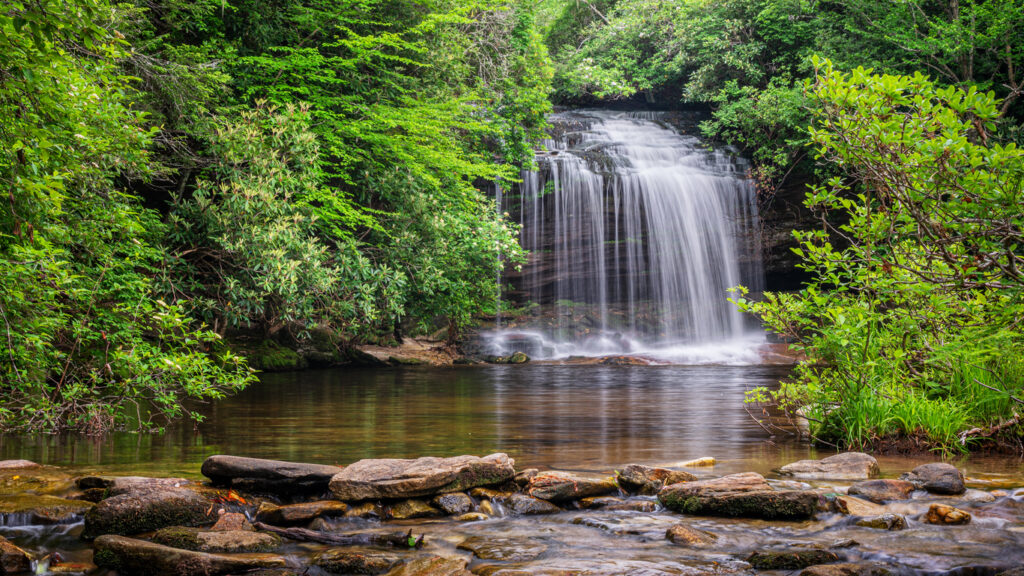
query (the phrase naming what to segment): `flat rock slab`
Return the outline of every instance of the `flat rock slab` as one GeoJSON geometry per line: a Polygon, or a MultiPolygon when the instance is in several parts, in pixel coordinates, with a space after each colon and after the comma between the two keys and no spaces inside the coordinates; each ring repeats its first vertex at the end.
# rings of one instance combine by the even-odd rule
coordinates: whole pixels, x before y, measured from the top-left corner
{"type": "Polygon", "coordinates": [[[803,460],[786,465],[779,469],[780,474],[806,479],[837,480],[864,480],[874,478],[879,475],[879,468],[876,460],[869,455],[857,452],[847,452],[828,457],[820,460],[803,460]]]}
{"type": "Polygon", "coordinates": [[[847,493],[851,495],[856,495],[876,503],[881,503],[886,501],[903,500],[910,498],[911,493],[916,489],[914,484],[905,480],[883,479],[876,479],[858,482],[850,486],[847,493]]]}
{"type": "Polygon", "coordinates": [[[401,563],[402,559],[394,555],[376,552],[347,550],[340,548],[335,548],[324,551],[315,557],[313,564],[330,573],[339,574],[361,574],[372,575],[385,573],[401,563]]]}
{"type": "Polygon", "coordinates": [[[287,563],[280,556],[263,554],[225,555],[183,550],[141,540],[115,535],[104,535],[96,538],[94,560],[98,566],[116,571],[120,576],[163,576],[172,574],[176,576],[212,576],[243,573],[262,568],[285,568],[287,563]]]}
{"type": "Polygon", "coordinates": [[[413,460],[405,459],[367,459],[358,461],[336,474],[330,481],[330,489],[339,500],[354,501],[385,499],[406,499],[467,490],[474,487],[499,484],[515,477],[514,461],[505,454],[497,453],[482,458],[468,455],[449,458],[426,457],[413,460]]]}
{"type": "Polygon", "coordinates": [[[387,572],[387,576],[473,576],[471,572],[466,569],[468,562],[466,558],[438,557],[422,557],[403,564],[387,572]]]}
{"type": "Polygon", "coordinates": [[[844,495],[837,495],[834,501],[835,510],[843,514],[854,516],[875,516],[887,513],[887,509],[883,506],[854,496],[844,495]]]}
{"type": "Polygon", "coordinates": [[[256,514],[256,520],[264,523],[281,526],[305,524],[317,518],[344,516],[349,507],[343,502],[332,500],[327,500],[280,506],[265,502],[260,505],[256,514]]]}
{"type": "Polygon", "coordinates": [[[525,562],[535,559],[547,550],[547,545],[527,538],[494,537],[482,536],[475,536],[469,538],[458,545],[457,548],[470,551],[480,559],[515,562],[525,562]]]}
{"type": "Polygon", "coordinates": [[[824,550],[802,550],[798,551],[757,551],[745,559],[753,568],[761,570],[772,570],[799,569],[814,565],[836,562],[840,559],[835,553],[824,550]]]}
{"type": "Polygon", "coordinates": [[[893,531],[905,529],[907,525],[905,517],[901,515],[892,513],[888,513],[877,516],[863,518],[855,522],[857,526],[893,531]]]}
{"type": "Polygon", "coordinates": [[[327,490],[331,478],[343,470],[339,467],[319,464],[300,463],[222,455],[214,455],[205,460],[201,469],[202,474],[210,479],[215,486],[230,487],[251,491],[263,491],[282,494],[319,493],[327,490]]]}
{"type": "Polygon", "coordinates": [[[563,502],[613,493],[618,491],[618,486],[613,480],[602,478],[590,478],[562,472],[545,472],[531,478],[526,490],[530,496],[552,502],[563,502]]]}
{"type": "Polygon", "coordinates": [[[82,535],[83,539],[91,539],[104,534],[128,535],[151,531],[170,526],[195,526],[212,523],[218,518],[210,501],[195,492],[185,489],[166,489],[124,494],[105,499],[90,509],[85,516],[85,526],[82,535]]]}
{"type": "Polygon", "coordinates": [[[966,490],[964,477],[960,470],[950,464],[942,463],[929,463],[915,468],[909,473],[901,475],[900,479],[910,482],[917,487],[938,494],[954,495],[963,494],[966,490]]]}
{"type": "Polygon", "coordinates": [[[504,506],[511,513],[517,515],[536,515],[557,513],[563,511],[558,506],[548,501],[524,494],[518,493],[514,493],[509,495],[496,498],[493,500],[504,506]]]}
{"type": "Polygon", "coordinates": [[[77,479],[75,483],[77,487],[83,490],[100,489],[104,490],[104,498],[144,490],[161,490],[178,488],[193,484],[189,480],[182,478],[157,478],[133,476],[110,477],[86,476],[77,479]]]}
{"type": "Polygon", "coordinates": [[[675,524],[667,529],[665,538],[677,545],[683,545],[701,547],[713,544],[719,538],[715,534],[688,526],[684,524],[675,524]]]}
{"type": "Polygon", "coordinates": [[[717,478],[665,486],[659,493],[667,491],[688,494],[706,494],[720,492],[736,492],[772,490],[770,486],[762,475],[753,472],[727,475],[717,478]]]}
{"type": "Polygon", "coordinates": [[[637,464],[630,464],[623,468],[616,478],[618,485],[629,492],[645,495],[655,495],[664,486],[682,482],[696,481],[697,477],[687,472],[670,470],[665,468],[658,468],[637,464]]]}
{"type": "Polygon", "coordinates": [[[3,524],[8,526],[65,524],[74,522],[95,505],[91,502],[76,500],[70,500],[48,495],[19,494],[15,495],[0,496],[0,516],[3,524]]]}
{"type": "Polygon", "coordinates": [[[818,492],[789,490],[781,491],[770,490],[754,491],[691,493],[669,490],[686,484],[678,484],[662,490],[658,497],[660,502],[668,509],[685,514],[731,517],[756,518],[770,520],[799,520],[812,518],[819,509],[820,496],[818,492]]]}
{"type": "Polygon", "coordinates": [[[170,527],[158,530],[153,536],[152,541],[158,544],[187,550],[216,553],[237,553],[266,552],[276,548],[282,543],[278,536],[268,533],[243,530],[223,531],[211,531],[203,530],[193,527],[170,527]]]}

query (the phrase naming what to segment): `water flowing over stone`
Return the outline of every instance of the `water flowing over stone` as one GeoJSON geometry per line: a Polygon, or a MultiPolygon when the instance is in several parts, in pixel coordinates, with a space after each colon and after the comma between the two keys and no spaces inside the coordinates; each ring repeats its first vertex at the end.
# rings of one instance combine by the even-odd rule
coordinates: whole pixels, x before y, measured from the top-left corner
{"type": "Polygon", "coordinates": [[[580,354],[595,355],[637,353],[736,341],[750,332],[741,313],[727,300],[729,288],[742,284],[758,291],[762,275],[758,253],[756,204],[753,187],[745,175],[745,164],[727,153],[705,149],[697,138],[684,135],[665,122],[665,113],[584,111],[557,115],[551,120],[561,135],[546,143],[547,151],[538,154],[539,171],[525,172],[518,193],[503,194],[504,210],[521,222],[521,243],[532,255],[523,270],[507,279],[516,288],[507,296],[521,305],[532,303],[536,316],[532,322],[507,327],[492,341],[496,352],[519,350],[538,358],[580,354]]]}

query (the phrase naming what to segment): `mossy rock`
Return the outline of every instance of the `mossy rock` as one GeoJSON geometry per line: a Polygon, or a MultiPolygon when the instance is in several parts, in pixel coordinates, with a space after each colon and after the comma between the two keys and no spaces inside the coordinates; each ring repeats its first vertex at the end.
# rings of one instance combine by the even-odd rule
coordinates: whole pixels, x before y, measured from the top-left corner
{"type": "Polygon", "coordinates": [[[251,367],[268,372],[298,370],[308,368],[308,362],[296,350],[283,346],[275,341],[267,339],[252,348],[243,348],[241,351],[246,357],[251,367]]]}
{"type": "Polygon", "coordinates": [[[161,529],[154,534],[152,541],[158,544],[180,549],[207,552],[241,553],[252,552],[266,552],[277,548],[281,542],[280,538],[274,534],[242,530],[222,531],[209,531],[191,527],[175,526],[161,529]]]}

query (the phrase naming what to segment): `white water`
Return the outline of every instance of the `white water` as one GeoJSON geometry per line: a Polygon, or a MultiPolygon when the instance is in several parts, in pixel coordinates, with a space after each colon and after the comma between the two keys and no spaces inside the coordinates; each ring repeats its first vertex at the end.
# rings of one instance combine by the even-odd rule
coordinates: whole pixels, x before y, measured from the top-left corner
{"type": "Polygon", "coordinates": [[[506,207],[520,214],[521,241],[532,257],[520,277],[509,279],[529,288],[528,301],[539,303],[537,319],[493,333],[491,343],[496,354],[524,348],[536,358],[558,358],[570,355],[634,354],[683,363],[756,363],[755,347],[764,337],[748,328],[742,314],[727,300],[729,288],[742,284],[759,291],[762,275],[754,241],[757,227],[756,199],[742,161],[722,152],[705,150],[698,139],[682,135],[659,121],[659,113],[624,113],[589,111],[562,116],[554,120],[576,122],[582,129],[547,143],[547,151],[538,154],[539,172],[524,173],[519,196],[505,195],[506,207]]]}

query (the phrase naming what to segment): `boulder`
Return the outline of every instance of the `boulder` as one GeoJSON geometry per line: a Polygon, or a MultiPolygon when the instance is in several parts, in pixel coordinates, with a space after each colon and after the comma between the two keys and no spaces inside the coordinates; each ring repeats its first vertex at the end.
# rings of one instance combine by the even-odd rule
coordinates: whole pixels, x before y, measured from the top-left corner
{"type": "Polygon", "coordinates": [[[191,484],[189,480],[182,478],[157,478],[132,476],[118,477],[109,477],[87,476],[76,479],[76,484],[80,489],[85,490],[104,489],[104,498],[143,490],[172,489],[181,487],[191,484]]]}
{"type": "Polygon", "coordinates": [[[915,468],[909,473],[902,474],[900,479],[910,482],[915,486],[933,493],[951,495],[963,494],[966,490],[964,477],[960,470],[950,464],[942,463],[929,463],[915,468]]]}
{"type": "Polygon", "coordinates": [[[619,486],[629,492],[645,495],[655,495],[664,486],[682,482],[696,481],[697,477],[687,472],[675,471],[664,468],[657,468],[636,464],[629,464],[618,475],[616,479],[619,486]]]}
{"type": "Polygon", "coordinates": [[[954,507],[942,504],[932,504],[922,520],[926,523],[940,525],[962,525],[970,523],[971,519],[971,515],[964,511],[954,507]]]}
{"type": "Polygon", "coordinates": [[[666,531],[666,539],[678,545],[697,546],[706,546],[714,543],[718,539],[717,535],[706,531],[693,528],[684,524],[675,524],[666,531]]]}
{"type": "Polygon", "coordinates": [[[517,472],[514,477],[514,481],[520,488],[527,486],[530,480],[539,473],[539,470],[535,468],[530,468],[517,472]]]}
{"type": "Polygon", "coordinates": [[[280,494],[319,493],[326,491],[331,478],[343,470],[335,466],[240,457],[225,455],[215,455],[207,458],[204,462],[201,469],[202,474],[210,479],[214,486],[229,487],[250,491],[263,491],[280,494]]]}
{"type": "Polygon", "coordinates": [[[470,551],[480,559],[515,562],[526,562],[534,559],[547,550],[547,545],[527,538],[473,536],[459,544],[457,548],[470,551]]]}
{"type": "Polygon", "coordinates": [[[876,459],[869,455],[857,452],[847,452],[828,457],[820,460],[803,460],[786,465],[779,469],[778,473],[804,479],[837,480],[863,480],[878,477],[879,469],[876,459]]]}
{"type": "Polygon", "coordinates": [[[798,520],[812,518],[819,509],[819,495],[816,491],[772,490],[723,492],[690,492],[678,489],[688,485],[684,483],[666,487],[658,495],[659,500],[667,509],[686,514],[732,517],[755,518],[770,520],[798,520]]]}
{"type": "Polygon", "coordinates": [[[580,499],[585,497],[600,496],[618,491],[618,485],[612,480],[605,478],[590,478],[562,472],[545,472],[533,477],[525,490],[531,496],[552,502],[563,502],[580,499]]]}
{"type": "Polygon", "coordinates": [[[24,572],[29,572],[31,569],[31,557],[22,549],[0,536],[0,574],[16,574],[24,572]]]}
{"type": "MultiPolygon", "coordinates": [[[[771,486],[766,482],[764,477],[756,473],[739,473],[712,479],[689,482],[677,486],[686,493],[694,493],[735,492],[771,490],[771,486]]],[[[661,492],[674,490],[678,487],[674,485],[667,485],[661,492]]]]}
{"type": "Polygon", "coordinates": [[[425,501],[416,499],[409,499],[391,505],[386,508],[386,516],[391,519],[400,520],[441,516],[445,514],[440,510],[435,508],[425,501]]]}
{"type": "Polygon", "coordinates": [[[422,557],[403,564],[386,573],[386,576],[473,576],[466,568],[468,563],[467,559],[459,557],[422,557]]]}
{"type": "Polygon", "coordinates": [[[835,511],[844,514],[854,516],[874,516],[881,515],[886,513],[886,508],[880,505],[853,496],[843,495],[837,495],[833,502],[835,511]]]}
{"type": "Polygon", "coordinates": [[[345,501],[412,498],[465,490],[475,487],[498,484],[514,478],[514,462],[506,454],[498,453],[481,458],[473,456],[461,456],[450,458],[425,457],[413,460],[393,459],[371,459],[361,460],[349,466],[334,476],[330,482],[330,489],[338,499],[345,501]]]}
{"type": "Polygon", "coordinates": [[[905,529],[907,525],[905,517],[899,514],[887,513],[881,515],[863,518],[857,521],[856,524],[858,526],[892,531],[905,529]]]}
{"type": "Polygon", "coordinates": [[[389,554],[363,551],[354,551],[336,548],[323,551],[313,559],[313,564],[327,572],[338,574],[363,574],[368,575],[383,574],[403,562],[399,557],[389,554]]]}
{"type": "Polygon", "coordinates": [[[343,502],[331,500],[327,500],[280,506],[265,502],[260,505],[256,513],[256,520],[268,524],[282,526],[305,524],[317,518],[324,517],[335,517],[342,516],[348,511],[348,506],[343,502]]]}
{"type": "Polygon", "coordinates": [[[265,554],[225,555],[183,550],[141,540],[109,534],[96,537],[94,560],[98,566],[116,571],[120,576],[163,576],[171,574],[178,576],[210,576],[245,573],[259,568],[282,568],[286,566],[285,560],[279,556],[265,554]]]}
{"type": "Polygon", "coordinates": [[[796,551],[757,551],[745,559],[754,568],[760,570],[770,570],[799,569],[814,565],[836,562],[840,559],[835,553],[825,550],[800,550],[796,551]]]}
{"type": "Polygon", "coordinates": [[[64,524],[75,522],[95,504],[90,502],[78,500],[70,500],[54,496],[23,493],[21,494],[0,496],[0,524],[9,526],[28,525],[41,525],[64,524]]]}
{"type": "Polygon", "coordinates": [[[472,510],[474,504],[472,499],[466,493],[457,492],[455,493],[443,494],[436,497],[430,502],[433,506],[440,509],[449,515],[458,515],[466,513],[472,510]]]}
{"type": "Polygon", "coordinates": [[[239,553],[248,552],[266,552],[276,548],[282,543],[278,536],[268,533],[242,530],[226,531],[207,531],[192,527],[183,527],[178,526],[159,529],[152,538],[153,542],[167,546],[188,550],[204,552],[239,553]]]}
{"type": "Polygon", "coordinates": [[[654,512],[657,508],[657,503],[651,500],[637,499],[625,499],[614,497],[595,497],[582,499],[579,504],[581,508],[590,509],[599,509],[609,511],[632,511],[649,513],[654,512]]]}
{"type": "Polygon", "coordinates": [[[235,512],[237,513],[229,513],[221,514],[216,522],[211,528],[212,531],[235,531],[240,530],[253,531],[253,527],[244,514],[235,512]]]}
{"type": "Polygon", "coordinates": [[[798,576],[888,576],[893,573],[882,567],[871,564],[840,563],[838,564],[822,564],[809,567],[800,572],[798,576]]]}
{"type": "Polygon", "coordinates": [[[42,466],[32,461],[21,459],[15,459],[13,460],[0,460],[0,470],[10,470],[19,469],[38,468],[42,466]]]}
{"type": "Polygon", "coordinates": [[[548,501],[524,494],[518,493],[514,493],[505,497],[497,498],[496,501],[504,506],[510,513],[518,515],[536,515],[557,513],[562,511],[562,509],[548,501]]]}
{"type": "Polygon", "coordinates": [[[895,500],[907,500],[915,489],[915,484],[904,480],[886,479],[876,479],[858,482],[850,486],[847,493],[851,495],[856,495],[876,503],[895,500]]]}
{"type": "Polygon", "coordinates": [[[91,539],[104,534],[128,535],[151,531],[170,526],[196,526],[211,523],[217,518],[210,501],[190,490],[176,489],[164,489],[125,494],[105,499],[90,509],[85,516],[85,525],[82,535],[83,539],[91,539]]]}

